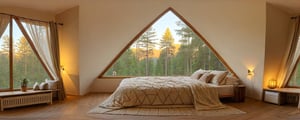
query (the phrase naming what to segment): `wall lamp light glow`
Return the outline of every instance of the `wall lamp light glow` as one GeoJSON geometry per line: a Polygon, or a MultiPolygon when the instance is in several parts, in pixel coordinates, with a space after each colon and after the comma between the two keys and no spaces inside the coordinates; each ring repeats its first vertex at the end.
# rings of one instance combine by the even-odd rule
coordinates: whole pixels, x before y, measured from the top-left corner
{"type": "Polygon", "coordinates": [[[253,76],[254,74],[254,70],[248,69],[248,74],[249,76],[253,76]]]}
{"type": "Polygon", "coordinates": [[[60,68],[63,72],[65,69],[63,65],[61,65],[60,68]]]}

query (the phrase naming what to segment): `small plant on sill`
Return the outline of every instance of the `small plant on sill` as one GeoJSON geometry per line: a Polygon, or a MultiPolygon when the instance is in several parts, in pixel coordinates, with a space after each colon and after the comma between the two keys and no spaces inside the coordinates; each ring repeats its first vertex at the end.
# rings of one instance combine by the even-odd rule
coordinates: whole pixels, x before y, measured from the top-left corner
{"type": "Polygon", "coordinates": [[[21,90],[22,92],[26,92],[27,91],[27,87],[29,80],[27,78],[23,78],[25,79],[21,80],[21,90]]]}

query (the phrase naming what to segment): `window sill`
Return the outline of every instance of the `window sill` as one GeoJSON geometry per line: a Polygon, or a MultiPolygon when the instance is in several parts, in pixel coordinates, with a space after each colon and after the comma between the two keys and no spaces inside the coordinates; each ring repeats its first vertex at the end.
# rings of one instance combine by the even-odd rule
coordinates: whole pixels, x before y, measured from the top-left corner
{"type": "Polygon", "coordinates": [[[100,77],[97,79],[122,79],[134,77],[135,76],[117,76],[109,77],[105,76],[107,77],[100,77]]]}

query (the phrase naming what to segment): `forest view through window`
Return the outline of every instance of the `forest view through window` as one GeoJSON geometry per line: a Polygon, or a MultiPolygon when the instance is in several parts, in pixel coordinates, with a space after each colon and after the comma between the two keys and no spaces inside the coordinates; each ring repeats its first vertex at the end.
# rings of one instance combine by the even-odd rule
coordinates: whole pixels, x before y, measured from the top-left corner
{"type": "MultiPolygon", "coordinates": [[[[298,59],[295,70],[291,77],[290,78],[289,83],[288,81],[288,86],[295,87],[300,87],[300,61],[299,63],[300,59],[300,56],[298,56],[298,58],[296,59],[298,59]]],[[[299,44],[300,41],[300,35],[298,38],[298,46],[300,43],[299,44]]]]}
{"type": "Polygon", "coordinates": [[[293,75],[291,77],[289,81],[288,86],[299,87],[300,87],[300,66],[299,61],[298,63],[295,70],[293,75]]]}
{"type": "Polygon", "coordinates": [[[123,77],[128,76],[170,76],[191,75],[195,71],[199,69],[214,70],[227,70],[224,66],[209,48],[198,35],[194,33],[192,29],[176,16],[172,11],[168,11],[159,19],[146,31],[127,49],[109,69],[105,72],[104,77],[121,76],[123,77]]]}
{"type": "MultiPolygon", "coordinates": [[[[20,89],[20,83],[22,79],[26,78],[29,80],[28,87],[32,87],[35,82],[39,82],[40,83],[49,77],[46,71],[39,60],[38,59],[35,53],[34,53],[27,40],[24,36],[14,20],[11,21],[13,22],[8,24],[4,32],[0,38],[0,69],[1,67],[0,74],[0,90],[10,89],[20,89]],[[12,29],[12,36],[10,36],[10,29],[12,29]],[[13,28],[10,28],[10,24],[12,24],[13,28]],[[12,52],[12,56],[10,56],[10,52],[12,52]],[[10,61],[12,65],[10,69],[10,61]],[[12,86],[9,85],[13,82],[12,86]]],[[[35,26],[38,27],[45,27],[43,26],[35,26]]],[[[25,25],[27,24],[23,23],[21,24],[25,25]]],[[[47,29],[46,26],[45,29],[47,29]]],[[[39,33],[42,34],[44,33],[39,33]]]]}

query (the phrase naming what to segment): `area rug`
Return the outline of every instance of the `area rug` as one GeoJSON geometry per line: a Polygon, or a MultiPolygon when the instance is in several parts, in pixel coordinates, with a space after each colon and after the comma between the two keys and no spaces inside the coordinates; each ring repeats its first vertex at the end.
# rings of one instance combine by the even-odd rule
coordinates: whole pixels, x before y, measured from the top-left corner
{"type": "Polygon", "coordinates": [[[300,110],[298,109],[297,109],[294,111],[287,114],[291,115],[295,115],[300,114],[300,110]]]}
{"type": "Polygon", "coordinates": [[[194,106],[176,107],[152,107],[142,106],[144,107],[136,107],[126,108],[114,110],[107,109],[99,107],[97,107],[89,111],[88,113],[93,114],[104,114],[123,115],[139,115],[143,116],[147,115],[152,116],[150,115],[161,116],[172,116],[179,115],[177,116],[189,115],[208,116],[221,116],[237,114],[243,114],[247,113],[236,108],[230,106],[226,106],[226,108],[222,109],[215,110],[199,111],[196,110],[192,107],[194,106]]]}

